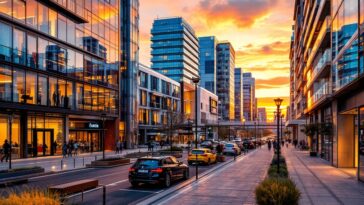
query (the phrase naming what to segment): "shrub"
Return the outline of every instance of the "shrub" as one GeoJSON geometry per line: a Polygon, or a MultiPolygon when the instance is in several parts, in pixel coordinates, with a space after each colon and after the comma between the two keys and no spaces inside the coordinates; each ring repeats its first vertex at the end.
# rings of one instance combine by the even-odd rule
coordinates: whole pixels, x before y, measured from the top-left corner
{"type": "Polygon", "coordinates": [[[276,177],[280,177],[287,178],[288,176],[288,172],[287,168],[285,164],[281,164],[280,166],[280,170],[279,175],[277,172],[278,168],[276,164],[272,164],[274,165],[271,165],[268,171],[268,176],[271,178],[276,177]]]}
{"type": "Polygon", "coordinates": [[[260,205],[298,205],[299,199],[301,194],[300,193],[296,186],[290,179],[284,178],[269,178],[267,179],[266,179],[257,187],[255,191],[257,204],[260,205]]]}
{"type": "Polygon", "coordinates": [[[28,204],[35,205],[61,205],[60,200],[58,196],[50,194],[47,192],[37,191],[33,190],[31,191],[25,191],[21,193],[17,193],[13,192],[9,193],[7,197],[1,196],[0,199],[0,205],[24,205],[28,204]]]}

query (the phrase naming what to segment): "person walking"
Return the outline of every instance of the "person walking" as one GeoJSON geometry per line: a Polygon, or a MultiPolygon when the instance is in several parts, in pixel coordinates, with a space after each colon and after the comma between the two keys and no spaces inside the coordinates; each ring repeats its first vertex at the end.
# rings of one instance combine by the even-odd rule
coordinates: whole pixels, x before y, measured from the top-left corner
{"type": "Polygon", "coordinates": [[[58,145],[56,140],[53,142],[53,146],[54,154],[57,154],[57,147],[58,145]]]}
{"type": "Polygon", "coordinates": [[[3,147],[2,145],[3,151],[3,155],[1,159],[1,161],[2,163],[5,158],[6,162],[8,162],[10,155],[11,145],[9,144],[7,138],[4,142],[3,147]]]}
{"type": "Polygon", "coordinates": [[[120,152],[120,147],[121,145],[120,140],[117,140],[115,147],[115,154],[119,154],[120,152]]]}
{"type": "Polygon", "coordinates": [[[77,141],[75,141],[74,145],[73,143],[74,152],[74,156],[77,156],[78,154],[78,149],[79,145],[77,141]]]}
{"type": "Polygon", "coordinates": [[[268,142],[268,150],[271,151],[272,144],[270,140],[268,142]]]}
{"type": "Polygon", "coordinates": [[[67,158],[67,150],[68,150],[66,142],[64,142],[62,146],[62,150],[63,158],[67,158]]]}

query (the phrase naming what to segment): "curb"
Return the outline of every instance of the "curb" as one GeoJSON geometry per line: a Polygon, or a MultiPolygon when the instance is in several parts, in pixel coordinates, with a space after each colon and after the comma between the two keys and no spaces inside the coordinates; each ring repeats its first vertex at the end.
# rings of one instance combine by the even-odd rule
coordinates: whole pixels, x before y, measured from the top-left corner
{"type": "MultiPolygon", "coordinates": [[[[200,174],[199,177],[198,181],[195,180],[195,178],[191,178],[184,182],[178,185],[164,191],[149,198],[145,199],[146,200],[141,199],[141,201],[135,203],[135,204],[140,205],[146,205],[153,204],[170,195],[186,187],[191,184],[199,181],[205,177],[206,177],[216,171],[234,162],[236,160],[232,159],[224,163],[219,165],[200,174]]],[[[249,155],[250,154],[256,152],[256,150],[255,150],[245,155],[241,155],[235,158],[238,159],[239,159],[249,155]]]]}

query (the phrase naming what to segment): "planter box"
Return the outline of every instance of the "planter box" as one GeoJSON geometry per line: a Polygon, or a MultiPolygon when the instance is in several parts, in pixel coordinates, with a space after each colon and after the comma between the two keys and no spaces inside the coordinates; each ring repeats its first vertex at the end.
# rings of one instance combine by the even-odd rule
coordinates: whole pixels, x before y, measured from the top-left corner
{"type": "Polygon", "coordinates": [[[226,156],[221,155],[217,155],[217,158],[216,158],[218,162],[224,162],[226,158],[224,157],[226,156]]]}
{"type": "Polygon", "coordinates": [[[121,158],[119,159],[114,159],[110,160],[104,159],[106,160],[100,160],[92,161],[90,165],[87,165],[87,167],[111,167],[125,165],[130,164],[130,159],[128,158],[121,158]]]}
{"type": "Polygon", "coordinates": [[[34,168],[25,169],[17,170],[5,170],[0,172],[0,179],[11,178],[24,176],[29,175],[41,173],[44,173],[44,168],[36,167],[34,168]]]}
{"type": "Polygon", "coordinates": [[[313,157],[317,157],[317,152],[310,151],[310,156],[313,157]]]}
{"type": "Polygon", "coordinates": [[[173,156],[177,158],[182,158],[183,152],[184,151],[171,151],[173,152],[169,151],[159,151],[160,155],[167,156],[173,156]]]}
{"type": "Polygon", "coordinates": [[[84,179],[86,180],[81,180],[64,184],[48,187],[49,192],[58,194],[62,196],[66,196],[67,195],[81,192],[92,189],[98,187],[98,180],[88,179],[84,179]]]}

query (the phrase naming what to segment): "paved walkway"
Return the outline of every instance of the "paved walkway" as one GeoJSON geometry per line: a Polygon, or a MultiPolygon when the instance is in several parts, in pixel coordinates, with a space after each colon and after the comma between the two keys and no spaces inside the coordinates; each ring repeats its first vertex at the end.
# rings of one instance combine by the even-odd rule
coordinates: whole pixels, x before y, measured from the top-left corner
{"type": "MultiPolygon", "coordinates": [[[[86,164],[90,164],[93,160],[102,158],[102,152],[96,152],[92,153],[88,153],[80,154],[74,157],[63,158],[62,156],[54,156],[42,157],[32,158],[20,159],[12,160],[12,168],[30,167],[35,166],[39,166],[44,168],[46,172],[51,171],[57,171],[77,169],[85,167],[86,164]]],[[[122,154],[117,154],[113,151],[106,151],[104,156],[108,157],[123,156],[130,153],[143,152],[147,151],[147,148],[140,148],[136,149],[131,149],[123,150],[122,154]]],[[[0,161],[0,170],[8,169],[9,164],[4,161],[2,164],[0,161]]]]}
{"type": "Polygon", "coordinates": [[[283,148],[283,154],[285,155],[290,176],[295,182],[302,194],[300,202],[301,205],[334,205],[338,204],[359,205],[364,204],[364,183],[357,181],[356,177],[340,169],[338,169],[332,166],[327,162],[319,158],[309,157],[308,152],[299,151],[292,148],[283,148]]]}
{"type": "Polygon", "coordinates": [[[255,204],[255,197],[254,192],[255,188],[264,178],[272,158],[273,152],[269,153],[266,147],[263,147],[255,151],[222,168],[214,173],[206,177],[201,179],[198,183],[194,183],[178,191],[159,204],[167,204],[196,205],[194,204],[203,205],[221,205],[244,204],[255,204]]]}

